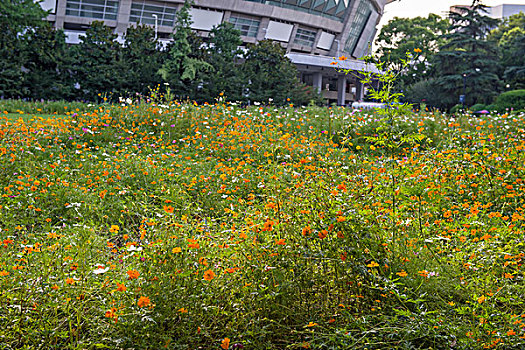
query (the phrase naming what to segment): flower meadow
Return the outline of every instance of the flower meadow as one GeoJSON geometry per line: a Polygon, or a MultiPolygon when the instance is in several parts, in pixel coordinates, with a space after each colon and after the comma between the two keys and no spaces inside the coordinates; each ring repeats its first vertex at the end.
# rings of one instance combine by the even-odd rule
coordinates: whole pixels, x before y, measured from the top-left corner
{"type": "Polygon", "coordinates": [[[64,117],[18,116],[5,112],[0,123],[0,349],[468,349],[525,347],[525,286],[523,282],[525,203],[525,114],[451,116],[423,110],[395,120],[391,127],[396,145],[387,145],[375,136],[379,123],[377,111],[359,112],[340,108],[251,106],[247,108],[219,101],[215,105],[134,103],[98,106],[87,112],[70,108],[64,117]],[[406,134],[415,135],[410,143],[401,140],[406,134]]]}

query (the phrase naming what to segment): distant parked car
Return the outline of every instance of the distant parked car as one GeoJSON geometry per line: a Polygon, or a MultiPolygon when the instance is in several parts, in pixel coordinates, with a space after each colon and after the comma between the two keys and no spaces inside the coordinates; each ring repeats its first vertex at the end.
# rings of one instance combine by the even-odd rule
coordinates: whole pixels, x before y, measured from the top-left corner
{"type": "Polygon", "coordinates": [[[353,102],[351,106],[352,108],[357,109],[368,109],[381,108],[385,108],[386,104],[382,103],[368,102],[353,102]]]}

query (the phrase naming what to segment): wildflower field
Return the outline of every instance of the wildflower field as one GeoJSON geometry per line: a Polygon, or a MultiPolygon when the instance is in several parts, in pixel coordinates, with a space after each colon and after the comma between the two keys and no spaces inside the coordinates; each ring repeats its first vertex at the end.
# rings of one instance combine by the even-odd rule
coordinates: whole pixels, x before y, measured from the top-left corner
{"type": "Polygon", "coordinates": [[[525,342],[524,226],[525,222],[525,114],[452,117],[423,111],[395,120],[391,127],[394,145],[373,137],[379,124],[375,112],[352,113],[349,109],[248,107],[225,104],[206,105],[178,104],[136,104],[95,106],[89,112],[67,108],[61,117],[3,114],[0,123],[0,349],[439,349],[524,348],[525,342]],[[402,142],[402,135],[410,135],[412,142],[402,142]]]}

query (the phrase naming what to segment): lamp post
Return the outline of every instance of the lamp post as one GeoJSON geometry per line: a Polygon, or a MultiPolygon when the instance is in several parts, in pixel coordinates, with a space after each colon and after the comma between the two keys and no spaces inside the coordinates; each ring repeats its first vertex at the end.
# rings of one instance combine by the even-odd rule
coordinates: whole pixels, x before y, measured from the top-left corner
{"type": "Polygon", "coordinates": [[[155,40],[157,40],[158,36],[158,16],[156,14],[152,14],[152,16],[155,20],[155,40]]]}
{"type": "MultiPolygon", "coordinates": [[[[469,72],[471,73],[464,72],[463,74],[462,72],[463,82],[463,93],[464,94],[460,95],[460,103],[462,103],[463,109],[465,108],[466,96],[466,83],[467,77],[471,76],[474,72],[469,72]]],[[[479,68],[475,68],[475,72],[478,73],[481,71],[479,68]]]]}

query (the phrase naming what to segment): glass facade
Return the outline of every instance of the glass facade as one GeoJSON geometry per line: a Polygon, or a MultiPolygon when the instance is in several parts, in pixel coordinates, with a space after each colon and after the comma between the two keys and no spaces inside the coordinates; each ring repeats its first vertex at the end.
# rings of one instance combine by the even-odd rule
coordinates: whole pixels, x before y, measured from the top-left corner
{"type": "Polygon", "coordinates": [[[343,21],[346,13],[352,0],[244,0],[247,1],[271,5],[288,8],[323,16],[334,20],[343,21]]]}
{"type": "Polygon", "coordinates": [[[352,55],[358,43],[359,39],[362,35],[366,25],[372,13],[373,6],[369,0],[361,0],[361,1],[357,9],[357,12],[351,25],[349,35],[347,40],[345,44],[344,51],[349,54],[352,55]]]}
{"type": "Polygon", "coordinates": [[[239,30],[242,36],[251,37],[256,37],[259,29],[260,21],[248,18],[241,17],[236,15],[230,15],[229,22],[233,24],[234,28],[239,30]]]}
{"type": "Polygon", "coordinates": [[[112,0],[67,0],[66,5],[66,15],[81,17],[91,18],[103,20],[116,20],[118,11],[119,2],[112,0]]]}
{"type": "Polygon", "coordinates": [[[158,25],[163,26],[173,27],[174,25],[176,10],[176,5],[168,3],[158,3],[147,1],[133,1],[132,3],[130,15],[130,22],[133,22],[143,24],[155,25],[155,19],[153,15],[157,15],[157,21],[158,25]]]}
{"type": "Polygon", "coordinates": [[[316,36],[317,32],[315,31],[304,29],[299,28],[297,31],[294,41],[294,43],[299,44],[303,46],[312,47],[315,41],[316,36]]]}

